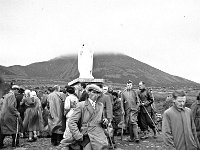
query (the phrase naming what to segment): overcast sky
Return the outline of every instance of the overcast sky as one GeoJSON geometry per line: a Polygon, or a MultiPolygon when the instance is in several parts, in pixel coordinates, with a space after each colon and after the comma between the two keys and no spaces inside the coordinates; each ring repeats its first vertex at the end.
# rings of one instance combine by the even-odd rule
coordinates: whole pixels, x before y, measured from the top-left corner
{"type": "Polygon", "coordinates": [[[100,52],[118,52],[126,54],[136,59],[168,73],[186,78],[200,83],[200,17],[200,0],[0,0],[0,65],[8,66],[13,65],[26,65],[35,62],[48,60],[61,55],[73,54],[77,54],[83,43],[87,43],[91,49],[92,47],[95,53],[100,52]]]}

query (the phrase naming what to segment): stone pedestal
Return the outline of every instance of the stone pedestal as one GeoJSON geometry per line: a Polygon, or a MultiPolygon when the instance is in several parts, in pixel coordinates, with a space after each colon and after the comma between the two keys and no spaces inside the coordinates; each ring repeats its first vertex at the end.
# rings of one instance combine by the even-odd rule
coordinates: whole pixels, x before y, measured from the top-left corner
{"type": "Polygon", "coordinates": [[[68,85],[73,86],[83,82],[83,83],[90,84],[102,84],[106,81],[103,79],[98,79],[84,78],[78,78],[76,79],[75,79],[68,83],[68,85]]]}

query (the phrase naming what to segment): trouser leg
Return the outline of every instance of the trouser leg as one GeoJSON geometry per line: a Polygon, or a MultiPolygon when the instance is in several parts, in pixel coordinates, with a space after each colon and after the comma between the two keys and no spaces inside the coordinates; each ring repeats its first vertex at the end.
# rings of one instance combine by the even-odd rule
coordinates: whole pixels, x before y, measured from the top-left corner
{"type": "Polygon", "coordinates": [[[139,139],[138,136],[138,126],[137,125],[133,125],[133,132],[135,139],[139,139]]]}
{"type": "Polygon", "coordinates": [[[17,134],[12,134],[12,146],[15,147],[19,145],[19,134],[15,135],[17,134]]]}
{"type": "Polygon", "coordinates": [[[148,120],[147,115],[146,113],[141,113],[140,117],[141,121],[141,123],[142,129],[141,127],[142,131],[147,131],[148,129],[147,118],[148,120]]]}
{"type": "Polygon", "coordinates": [[[57,134],[56,133],[52,133],[51,138],[51,144],[55,146],[57,145],[57,134]]]}
{"type": "Polygon", "coordinates": [[[134,139],[133,126],[133,125],[129,123],[129,129],[130,139],[133,140],[134,139]]]}
{"type": "Polygon", "coordinates": [[[57,134],[57,144],[59,144],[63,138],[63,134],[57,134]]]}
{"type": "Polygon", "coordinates": [[[4,141],[5,135],[0,133],[0,148],[4,146],[3,141],[4,141]]]}
{"type": "Polygon", "coordinates": [[[147,114],[149,116],[146,116],[146,120],[149,127],[153,130],[154,136],[155,138],[157,135],[157,133],[155,125],[153,122],[154,121],[152,117],[153,116],[149,111],[149,115],[147,114]],[[151,119],[150,117],[151,115],[151,119]]]}

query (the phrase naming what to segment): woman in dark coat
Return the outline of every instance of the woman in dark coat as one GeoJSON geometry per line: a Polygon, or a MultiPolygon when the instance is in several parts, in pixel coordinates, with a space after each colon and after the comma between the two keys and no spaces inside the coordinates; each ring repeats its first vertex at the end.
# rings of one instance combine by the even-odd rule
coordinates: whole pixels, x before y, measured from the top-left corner
{"type": "Polygon", "coordinates": [[[39,122],[39,118],[38,111],[36,107],[36,103],[35,99],[30,97],[31,95],[29,94],[31,94],[30,90],[26,90],[25,92],[25,96],[22,101],[21,104],[21,105],[24,104],[26,105],[25,117],[23,121],[23,123],[24,131],[28,131],[29,133],[29,137],[28,141],[31,142],[35,141],[37,137],[36,132],[36,131],[38,127],[39,122]],[[34,136],[33,134],[34,131],[34,136]]]}
{"type": "Polygon", "coordinates": [[[194,121],[195,123],[197,135],[199,141],[200,143],[200,92],[197,97],[197,101],[194,102],[191,107],[192,112],[194,121]]]}

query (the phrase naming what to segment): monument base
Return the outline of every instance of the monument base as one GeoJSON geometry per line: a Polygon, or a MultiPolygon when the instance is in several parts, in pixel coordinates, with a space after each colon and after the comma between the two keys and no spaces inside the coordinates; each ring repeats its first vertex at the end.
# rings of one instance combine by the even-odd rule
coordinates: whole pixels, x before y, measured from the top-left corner
{"type": "Polygon", "coordinates": [[[68,83],[69,86],[73,86],[77,84],[82,83],[82,82],[88,84],[102,84],[106,81],[103,79],[99,79],[85,78],[79,78],[75,79],[68,83]]]}

